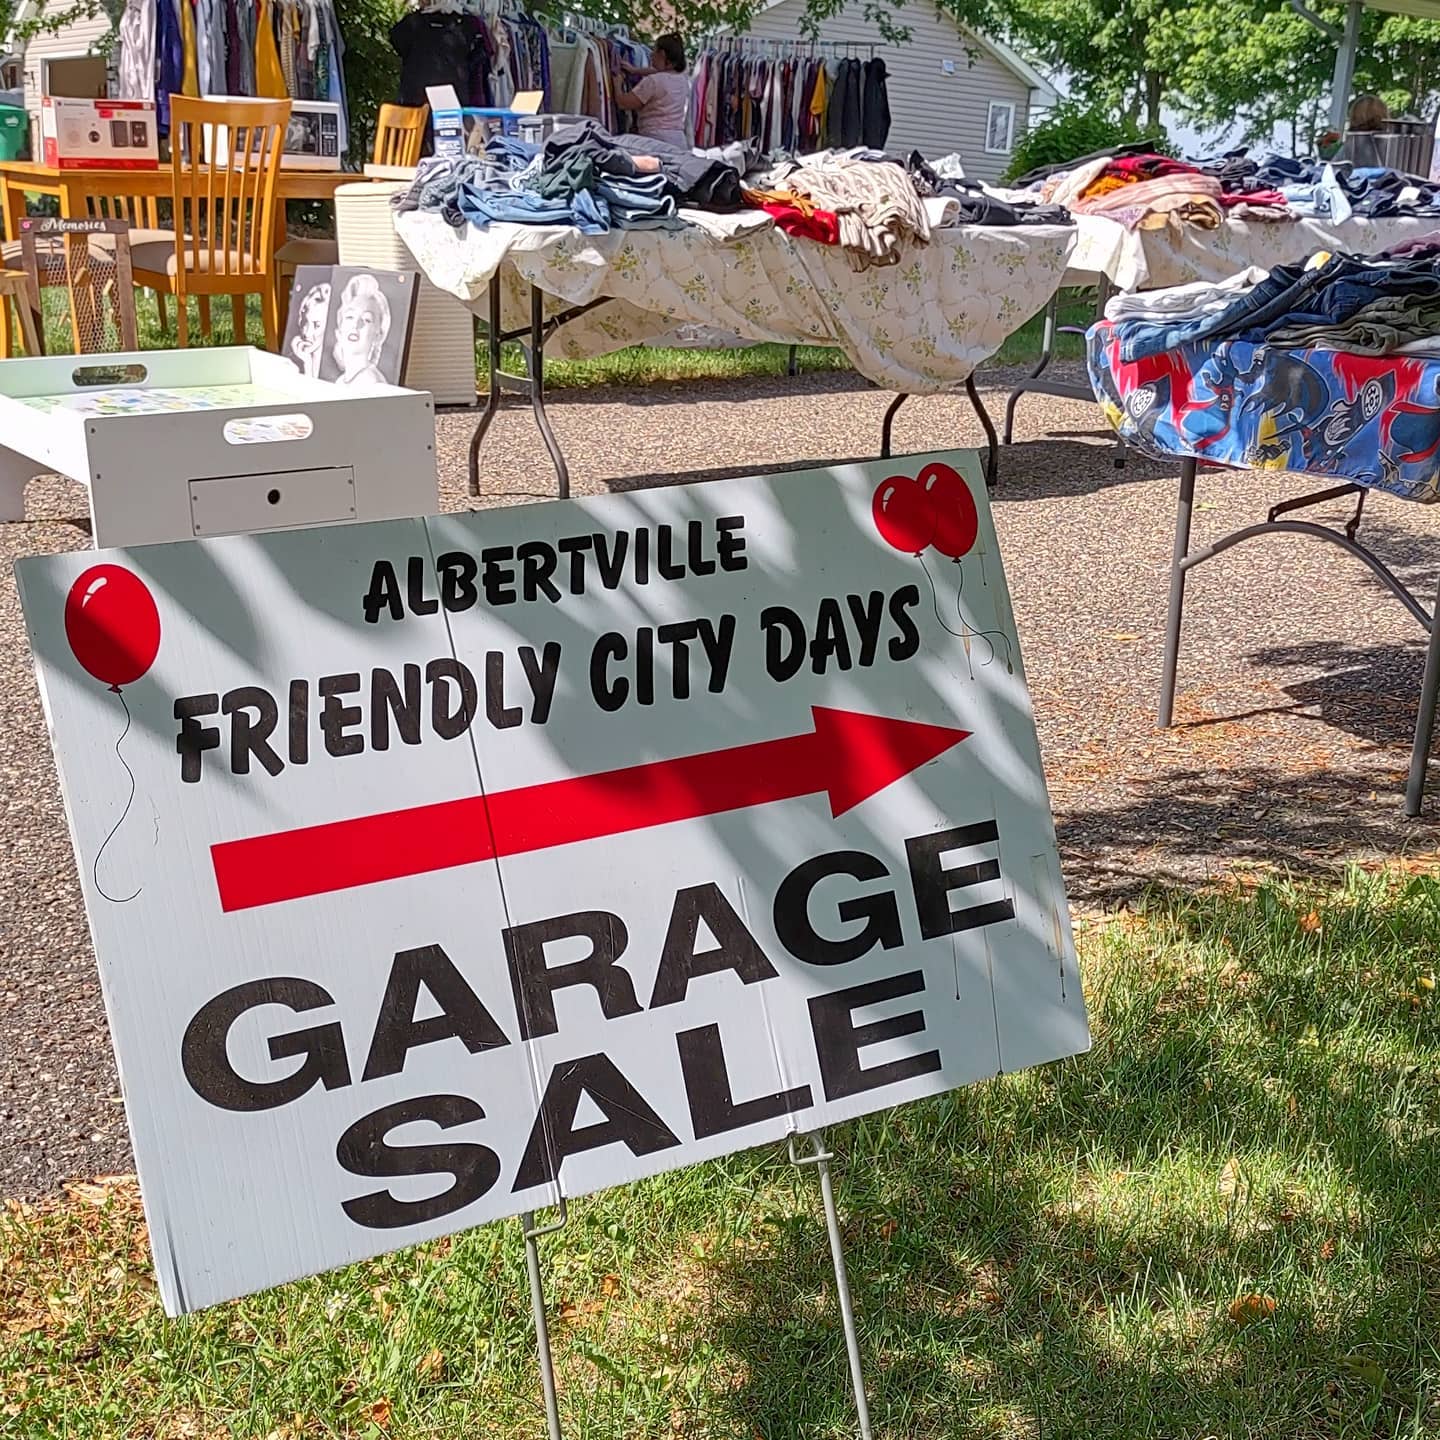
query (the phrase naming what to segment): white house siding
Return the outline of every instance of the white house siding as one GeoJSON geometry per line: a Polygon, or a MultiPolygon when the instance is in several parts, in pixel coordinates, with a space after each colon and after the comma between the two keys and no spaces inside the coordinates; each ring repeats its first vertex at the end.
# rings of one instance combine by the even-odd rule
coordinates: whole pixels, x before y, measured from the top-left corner
{"type": "MultiPolygon", "coordinates": [[[[842,12],[823,21],[819,38],[827,42],[851,42],[867,48],[854,52],[865,59],[872,43],[886,62],[892,124],[887,148],[897,152],[917,148],[932,158],[958,150],[963,157],[967,174],[983,180],[997,180],[1009,165],[1010,154],[986,154],[986,124],[991,101],[1015,104],[1014,140],[1026,129],[1031,93],[1028,83],[949,18],[940,17],[922,1],[893,12],[911,32],[909,41],[898,45],[885,42],[875,21],[866,18],[861,0],[849,0],[842,12]],[[945,61],[953,62],[953,73],[945,73],[945,61]]],[[[783,0],[753,18],[747,33],[761,40],[804,41],[800,26],[805,0],[783,0]]]]}
{"type": "MultiPolygon", "coordinates": [[[[103,12],[96,17],[75,19],[54,33],[45,32],[35,35],[25,44],[23,53],[25,105],[32,118],[32,144],[38,132],[38,116],[44,88],[43,61],[47,58],[75,57],[98,52],[100,43],[112,28],[108,18],[103,12]]],[[[54,9],[60,11],[70,8],[66,0],[56,0],[54,9]]]]}

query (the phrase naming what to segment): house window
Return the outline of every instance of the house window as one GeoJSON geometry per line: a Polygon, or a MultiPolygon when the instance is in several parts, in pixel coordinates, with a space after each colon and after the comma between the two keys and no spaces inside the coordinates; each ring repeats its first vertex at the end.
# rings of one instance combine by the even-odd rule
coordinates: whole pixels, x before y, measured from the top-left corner
{"type": "Polygon", "coordinates": [[[988,106],[985,149],[988,154],[1009,154],[1013,148],[1013,144],[1016,108],[1014,103],[991,101],[988,106]]]}

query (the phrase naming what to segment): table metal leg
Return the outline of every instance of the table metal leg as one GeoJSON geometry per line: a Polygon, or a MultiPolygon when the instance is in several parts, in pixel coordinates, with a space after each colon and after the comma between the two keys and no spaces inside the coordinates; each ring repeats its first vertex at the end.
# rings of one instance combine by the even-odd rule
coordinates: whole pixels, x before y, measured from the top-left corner
{"type": "MultiPolygon", "coordinates": [[[[1044,322],[1042,338],[1042,349],[1038,362],[1030,373],[1029,380],[1039,379],[1052,360],[1058,319],[1059,293],[1058,289],[1052,296],[1044,312],[1044,322]]],[[[1004,423],[1003,441],[1007,446],[1012,442],[1014,417],[1019,400],[1026,391],[1024,383],[1013,390],[1007,399],[1004,423]]]]}
{"type": "Polygon", "coordinates": [[[966,392],[987,439],[987,455],[984,472],[987,489],[994,489],[998,476],[998,441],[994,426],[977,390],[972,373],[965,383],[966,392]]]}
{"type": "Polygon", "coordinates": [[[568,498],[570,491],[568,465],[545,409],[544,352],[547,339],[562,323],[607,302],[593,302],[567,311],[547,322],[544,315],[544,294],[538,287],[530,286],[530,322],[525,328],[508,332],[501,329],[501,283],[498,271],[491,279],[488,292],[488,395],[471,440],[469,455],[469,494],[479,495],[479,455],[483,441],[507,393],[529,397],[534,419],[556,472],[558,498],[568,498]],[[528,343],[525,375],[506,373],[501,362],[503,342],[514,339],[528,343]]]}
{"type": "Polygon", "coordinates": [[[1182,466],[1172,561],[1165,647],[1163,661],[1158,721],[1161,728],[1172,725],[1174,696],[1183,611],[1186,570],[1185,562],[1188,551],[1198,461],[1187,457],[1182,466]]]}
{"type": "Polygon", "coordinates": [[[531,286],[531,338],[529,362],[530,374],[530,393],[532,412],[556,471],[558,499],[568,499],[570,492],[568,465],[549,421],[545,407],[544,386],[544,361],[545,329],[543,309],[543,292],[537,287],[531,286]]]}
{"type": "Polygon", "coordinates": [[[1431,614],[1429,628],[1430,632],[1406,790],[1405,810],[1408,817],[1415,818],[1421,813],[1429,756],[1437,705],[1437,695],[1440,691],[1440,594],[1431,614]]]}
{"type": "Polygon", "coordinates": [[[500,323],[501,297],[499,271],[490,278],[488,294],[488,326],[487,339],[488,379],[486,404],[473,432],[469,449],[468,488],[470,496],[478,496],[480,492],[479,475],[479,453],[485,437],[499,410],[502,396],[501,379],[501,328],[500,323]]]}
{"type": "MultiPolygon", "coordinates": [[[[984,470],[987,488],[993,488],[996,482],[998,470],[998,441],[993,422],[978,392],[972,375],[965,382],[965,390],[986,437],[987,450],[984,470]]],[[[896,395],[886,410],[882,423],[882,440],[879,458],[888,459],[892,452],[893,423],[898,411],[911,396],[908,392],[896,395]]]]}
{"type": "Polygon", "coordinates": [[[892,451],[892,436],[894,419],[899,410],[910,397],[908,393],[899,393],[894,398],[886,410],[882,423],[882,441],[879,458],[886,459],[890,458],[892,451]]]}

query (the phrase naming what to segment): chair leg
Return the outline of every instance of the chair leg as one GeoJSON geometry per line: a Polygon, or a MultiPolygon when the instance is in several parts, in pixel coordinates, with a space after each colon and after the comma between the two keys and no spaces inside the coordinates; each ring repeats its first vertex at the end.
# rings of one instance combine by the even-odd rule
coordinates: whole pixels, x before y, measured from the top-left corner
{"type": "Polygon", "coordinates": [[[279,300],[276,288],[273,284],[268,284],[261,293],[262,312],[266,349],[277,354],[280,347],[279,300]]]}
{"type": "MultiPolygon", "coordinates": [[[[17,312],[26,355],[32,358],[44,355],[43,335],[40,328],[43,324],[43,316],[31,310],[27,296],[15,295],[13,299],[17,312]]],[[[1,304],[0,309],[9,309],[1,304]]],[[[8,330],[8,314],[6,320],[8,330]]]]}
{"type": "Polygon", "coordinates": [[[177,348],[188,348],[189,342],[189,325],[188,300],[185,295],[177,293],[175,297],[177,333],[177,348]]]}
{"type": "Polygon", "coordinates": [[[159,324],[162,331],[168,328],[167,306],[164,292],[158,289],[153,292],[156,305],[159,324]]]}
{"type": "Polygon", "coordinates": [[[0,359],[11,359],[14,353],[10,313],[11,297],[5,294],[0,294],[0,359]]]}
{"type": "Polygon", "coordinates": [[[198,301],[200,328],[203,339],[208,343],[212,341],[212,323],[210,297],[207,293],[197,297],[198,301]]]}
{"type": "Polygon", "coordinates": [[[233,330],[233,343],[237,345],[243,345],[247,343],[247,321],[246,298],[243,294],[236,294],[231,296],[233,330]]]}

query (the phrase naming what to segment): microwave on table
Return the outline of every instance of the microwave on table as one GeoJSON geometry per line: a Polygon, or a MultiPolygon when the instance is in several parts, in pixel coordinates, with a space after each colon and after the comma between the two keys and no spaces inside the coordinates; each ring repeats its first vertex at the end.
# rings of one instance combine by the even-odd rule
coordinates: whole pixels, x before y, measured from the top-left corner
{"type": "MultiPolygon", "coordinates": [[[[340,139],[340,105],[336,102],[304,100],[292,100],[290,117],[283,142],[282,168],[339,171],[342,166],[340,139]]],[[[225,150],[224,126],[216,126],[217,148],[225,150]]],[[[207,133],[207,163],[213,158],[209,152],[212,141],[207,133]]],[[[212,96],[217,99],[244,99],[249,97],[212,96]]]]}

